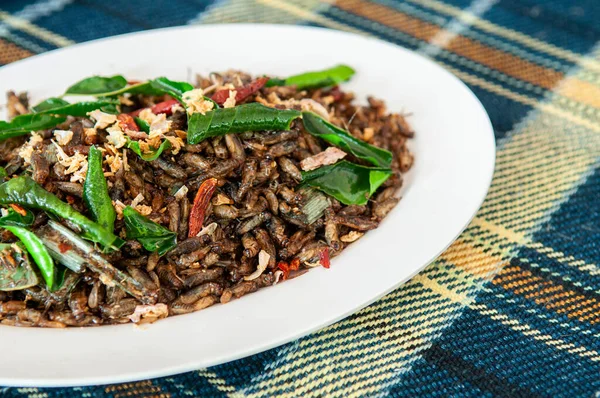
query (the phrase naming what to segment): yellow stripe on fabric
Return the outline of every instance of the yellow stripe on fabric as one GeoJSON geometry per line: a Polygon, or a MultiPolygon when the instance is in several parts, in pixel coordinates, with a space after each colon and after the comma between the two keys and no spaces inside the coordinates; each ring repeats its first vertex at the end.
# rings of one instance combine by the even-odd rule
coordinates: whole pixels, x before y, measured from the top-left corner
{"type": "Polygon", "coordinates": [[[408,2],[421,5],[431,9],[454,17],[460,20],[464,19],[468,17],[470,24],[482,30],[511,40],[527,46],[533,49],[567,60],[583,67],[600,72],[600,62],[592,58],[578,54],[532,37],[522,33],[495,24],[489,21],[474,15],[465,15],[464,10],[437,0],[407,0],[408,2]]]}
{"type": "Polygon", "coordinates": [[[493,278],[499,269],[503,268],[506,262],[501,256],[495,255],[491,252],[484,252],[484,248],[474,246],[474,242],[466,242],[464,234],[448,248],[440,257],[442,259],[460,268],[482,281],[487,281],[493,278]]]}
{"type": "Polygon", "coordinates": [[[77,43],[60,35],[38,26],[26,20],[14,16],[4,11],[0,11],[0,20],[13,27],[23,31],[42,40],[60,47],[71,45],[77,43]]]}
{"type": "Polygon", "coordinates": [[[593,151],[580,147],[584,141],[591,148],[600,146],[600,135],[587,129],[569,125],[564,121],[547,114],[541,113],[526,122],[512,140],[508,141],[498,152],[497,158],[501,159],[506,156],[512,160],[496,170],[494,182],[479,214],[484,214],[487,219],[512,230],[532,230],[536,222],[542,220],[547,212],[556,206],[563,197],[574,189],[597,161],[598,156],[593,151]],[[503,152],[511,151],[511,146],[518,146],[521,156],[517,159],[503,152]],[[551,150],[541,150],[545,146],[551,146],[551,150]],[[540,150],[548,156],[539,156],[540,150]]]}
{"type": "Polygon", "coordinates": [[[566,97],[573,98],[580,102],[585,103],[597,108],[600,108],[600,87],[589,82],[577,79],[567,79],[557,88],[556,92],[566,97]]]}
{"type": "Polygon", "coordinates": [[[23,387],[19,388],[16,388],[16,391],[20,394],[27,394],[27,398],[47,398],[48,394],[45,392],[40,392],[38,388],[32,387],[23,387]]]}
{"type": "Polygon", "coordinates": [[[278,0],[256,0],[256,3],[277,9],[294,15],[308,21],[315,22],[321,25],[335,29],[347,31],[363,35],[365,35],[365,32],[351,27],[347,25],[336,22],[319,14],[315,14],[312,10],[309,10],[304,7],[278,0]]]}
{"type": "Polygon", "coordinates": [[[202,369],[198,371],[199,376],[203,377],[212,385],[226,396],[232,398],[240,398],[245,396],[241,393],[237,392],[233,386],[227,384],[225,380],[212,371],[208,369],[202,369]]]}

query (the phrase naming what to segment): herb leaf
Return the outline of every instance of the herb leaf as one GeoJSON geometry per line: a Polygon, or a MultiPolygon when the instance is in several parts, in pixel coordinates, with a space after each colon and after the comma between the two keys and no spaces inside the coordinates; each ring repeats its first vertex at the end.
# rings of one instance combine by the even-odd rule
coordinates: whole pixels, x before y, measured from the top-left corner
{"type": "Polygon", "coordinates": [[[302,114],[304,127],[309,133],[326,141],[336,146],[360,159],[364,160],[378,167],[389,168],[393,157],[392,153],[384,149],[376,147],[354,137],[344,130],[326,121],[312,112],[303,112],[302,114]]]}
{"type": "Polygon", "coordinates": [[[4,225],[0,224],[0,226],[12,232],[23,244],[34,261],[37,265],[49,289],[52,290],[54,286],[55,274],[55,269],[53,260],[41,240],[32,232],[22,227],[11,225],[4,225]]]}
{"type": "Polygon", "coordinates": [[[82,102],[71,104],[61,99],[55,98],[50,98],[37,105],[32,109],[38,113],[25,114],[17,116],[10,122],[0,121],[0,140],[27,134],[33,131],[37,131],[52,128],[66,120],[65,116],[85,116],[89,112],[98,109],[102,109],[112,113],[116,112],[116,101],[108,101],[82,102]]]}
{"type": "Polygon", "coordinates": [[[56,116],[45,114],[25,114],[16,117],[9,122],[0,121],[0,140],[23,135],[28,134],[31,132],[51,128],[65,121],[67,119],[62,116],[56,116]]]}
{"type": "Polygon", "coordinates": [[[136,123],[140,129],[141,130],[147,133],[149,133],[150,129],[150,124],[144,120],[138,117],[134,117],[134,119],[136,123]]]}
{"type": "Polygon", "coordinates": [[[268,107],[258,103],[252,103],[239,105],[233,108],[221,108],[212,110],[203,115],[199,113],[195,113],[190,116],[188,120],[188,134],[187,139],[189,144],[195,144],[207,138],[217,136],[248,131],[277,130],[285,130],[289,129],[293,120],[301,116],[301,112],[294,110],[281,110],[268,107]]]}
{"type": "Polygon", "coordinates": [[[90,146],[88,157],[88,169],[85,181],[83,187],[83,198],[85,203],[91,214],[91,218],[110,232],[114,231],[114,224],[116,217],[116,212],[114,208],[108,191],[108,187],[102,166],[103,156],[102,152],[94,146],[90,146]]]}
{"type": "Polygon", "coordinates": [[[392,175],[392,170],[384,168],[373,168],[362,166],[346,161],[342,161],[332,165],[324,166],[314,170],[302,173],[303,180],[302,185],[312,187],[320,190],[347,205],[357,204],[358,205],[366,204],[369,198],[377,189],[384,182],[392,175]]]}
{"type": "Polygon", "coordinates": [[[126,93],[131,94],[138,94],[156,96],[162,95],[165,93],[161,90],[157,90],[151,86],[150,82],[145,82],[143,83],[136,84],[111,92],[105,93],[104,96],[109,97],[115,97],[126,93]]]}
{"type": "Polygon", "coordinates": [[[51,109],[58,108],[68,104],[70,103],[60,98],[51,97],[41,102],[32,108],[33,112],[39,113],[42,112],[47,111],[51,109]]]}
{"type": "Polygon", "coordinates": [[[320,71],[308,72],[288,77],[284,79],[270,79],[266,85],[267,87],[276,86],[296,86],[298,90],[301,90],[309,88],[317,88],[336,85],[342,82],[349,80],[355,73],[354,69],[346,65],[338,65],[334,67],[320,71]]]}
{"type": "MultiPolygon", "coordinates": [[[[77,116],[84,117],[86,116],[88,112],[99,109],[113,111],[114,108],[119,102],[103,100],[105,101],[80,102],[72,104],[68,104],[61,106],[56,107],[39,112],[37,114],[44,114],[77,116]]],[[[112,113],[111,111],[106,113],[112,113]]]]}
{"type": "Polygon", "coordinates": [[[138,212],[128,205],[123,211],[123,214],[126,228],[127,238],[138,240],[146,250],[153,252],[157,251],[159,255],[162,255],[176,246],[177,234],[152,221],[138,212]]]}
{"type": "Polygon", "coordinates": [[[169,141],[165,139],[158,148],[152,148],[152,152],[142,152],[138,142],[133,140],[128,140],[127,144],[127,148],[131,149],[134,152],[141,158],[146,161],[153,161],[157,159],[161,155],[163,151],[171,147],[171,145],[169,141]]]}
{"type": "Polygon", "coordinates": [[[19,290],[34,286],[39,283],[37,275],[33,269],[29,259],[25,252],[20,246],[9,244],[0,244],[0,291],[10,291],[19,290]],[[16,264],[12,264],[13,260],[16,264]]]}
{"type": "Polygon", "coordinates": [[[123,88],[127,85],[127,80],[122,76],[116,75],[111,77],[94,76],[81,80],[68,88],[65,93],[67,95],[71,94],[80,95],[90,95],[99,96],[119,90],[123,88]]]}
{"type": "Polygon", "coordinates": [[[11,208],[8,209],[8,214],[4,216],[0,217],[0,225],[4,226],[5,225],[23,227],[28,227],[32,225],[35,219],[34,214],[30,211],[26,211],[26,215],[24,216],[18,213],[11,208]]]}
{"type": "Polygon", "coordinates": [[[192,85],[186,82],[173,81],[165,77],[160,77],[149,81],[151,87],[164,93],[168,94],[182,103],[182,96],[184,92],[189,91],[195,89],[192,85]]]}
{"type": "Polygon", "coordinates": [[[81,228],[83,232],[82,236],[87,239],[100,244],[108,251],[121,247],[124,243],[121,239],[100,225],[92,221],[81,214],[33,181],[30,177],[24,176],[20,176],[12,179],[0,185],[0,204],[9,204],[14,203],[29,208],[39,209],[70,221],[81,228]]]}

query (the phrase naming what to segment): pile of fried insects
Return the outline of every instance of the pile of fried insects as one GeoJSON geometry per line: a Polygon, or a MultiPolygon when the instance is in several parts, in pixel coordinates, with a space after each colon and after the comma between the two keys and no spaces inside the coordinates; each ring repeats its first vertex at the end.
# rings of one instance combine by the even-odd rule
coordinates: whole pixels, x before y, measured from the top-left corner
{"type": "Polygon", "coordinates": [[[405,143],[414,135],[403,115],[387,113],[384,102],[370,97],[366,106],[354,104],[354,94],[340,90],[339,84],[351,78],[355,70],[343,64],[329,69],[280,78],[256,77],[237,71],[198,76],[196,86],[162,77],[146,81],[128,81],[122,76],[84,78],[67,89],[63,95],[30,106],[27,94],[8,93],[8,122],[0,121],[0,323],[5,325],[51,327],[86,326],[133,322],[143,323],[207,308],[298,276],[315,267],[329,268],[331,259],[380,223],[397,203],[403,173],[410,169],[414,160],[405,143]]]}

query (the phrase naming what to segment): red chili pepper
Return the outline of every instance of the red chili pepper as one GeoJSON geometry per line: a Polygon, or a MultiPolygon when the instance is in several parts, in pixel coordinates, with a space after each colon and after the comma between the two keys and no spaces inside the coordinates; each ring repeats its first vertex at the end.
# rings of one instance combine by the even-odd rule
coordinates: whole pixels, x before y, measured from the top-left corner
{"type": "MultiPolygon", "coordinates": [[[[263,77],[256,80],[244,86],[235,89],[236,93],[236,97],[235,98],[236,102],[240,102],[244,100],[253,94],[259,91],[267,82],[270,78],[263,77]]],[[[230,89],[224,89],[218,91],[213,94],[212,99],[220,105],[223,105],[225,101],[229,98],[230,93],[230,89]]]]}
{"type": "Polygon", "coordinates": [[[340,101],[344,96],[344,92],[340,90],[339,86],[334,86],[330,91],[329,93],[333,98],[335,102],[340,101]]]}
{"type": "Polygon", "coordinates": [[[128,114],[119,114],[117,117],[118,122],[121,129],[124,130],[139,131],[139,128],[132,116],[128,114]]]}
{"type": "Polygon", "coordinates": [[[330,247],[324,247],[319,254],[319,261],[321,265],[325,268],[330,268],[329,248],[330,247]]]}
{"type": "Polygon", "coordinates": [[[201,231],[203,224],[205,213],[211,198],[216,188],[218,180],[214,177],[203,182],[200,186],[195,197],[191,211],[190,210],[188,237],[194,237],[201,231]]]}
{"type": "Polygon", "coordinates": [[[27,215],[27,211],[24,208],[17,204],[9,204],[9,205],[14,211],[22,216],[26,216],[27,215]]]}
{"type": "Polygon", "coordinates": [[[300,264],[300,260],[298,258],[294,258],[290,263],[289,269],[292,271],[297,271],[299,268],[300,264]]]}
{"type": "Polygon", "coordinates": [[[282,261],[277,264],[278,268],[283,272],[282,279],[285,280],[288,278],[290,270],[288,263],[282,261]]]}
{"type": "MultiPolygon", "coordinates": [[[[158,114],[164,113],[168,115],[172,114],[172,108],[180,103],[175,99],[170,99],[156,104],[150,108],[153,114],[158,114]]],[[[128,114],[131,116],[136,117],[144,110],[149,108],[142,108],[132,112],[128,114]]]]}
{"type": "Polygon", "coordinates": [[[128,80],[127,83],[129,85],[136,85],[141,83],[141,81],[137,80],[128,80]]]}
{"type": "Polygon", "coordinates": [[[172,108],[180,103],[175,99],[171,99],[159,103],[154,105],[151,109],[151,110],[154,114],[158,114],[163,113],[170,115],[172,112],[172,108]]]}

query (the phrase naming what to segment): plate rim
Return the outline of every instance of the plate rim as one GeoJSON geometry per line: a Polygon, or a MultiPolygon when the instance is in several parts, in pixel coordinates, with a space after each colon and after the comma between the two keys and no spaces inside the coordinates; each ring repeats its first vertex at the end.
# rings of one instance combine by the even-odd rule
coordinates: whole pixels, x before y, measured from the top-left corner
{"type": "MultiPolygon", "coordinates": [[[[477,206],[452,239],[438,252],[402,280],[395,282],[392,286],[349,310],[316,325],[304,329],[292,335],[270,340],[270,342],[248,348],[235,354],[213,360],[209,366],[213,366],[247,357],[282,345],[308,335],[333,324],[363,309],[399,287],[421,272],[445,251],[463,232],[471,222],[481,207],[490,189],[496,165],[496,142],[493,126],[485,108],[479,99],[465,83],[449,71],[430,58],[409,49],[370,35],[363,35],[351,32],[320,27],[284,24],[228,23],[230,24],[211,24],[169,27],[134,32],[92,40],[53,50],[8,64],[0,68],[0,73],[9,72],[29,62],[38,62],[49,56],[61,53],[75,51],[82,47],[121,38],[159,34],[165,31],[189,31],[230,27],[236,29],[265,29],[304,30],[317,31],[327,34],[363,39],[379,43],[419,58],[431,64],[448,78],[462,86],[472,99],[485,117],[487,129],[491,140],[488,176],[485,189],[477,200],[477,206]]],[[[197,360],[195,365],[191,363],[178,366],[171,366],[167,368],[157,366],[155,371],[131,371],[121,377],[107,376],[94,376],[83,378],[79,377],[72,379],[55,379],[51,377],[40,377],[24,378],[16,380],[0,375],[0,386],[37,387],[59,387],[101,385],[141,380],[167,376],[197,370],[203,366],[197,360]]],[[[128,325],[119,325],[115,327],[122,327],[128,325]]]]}

